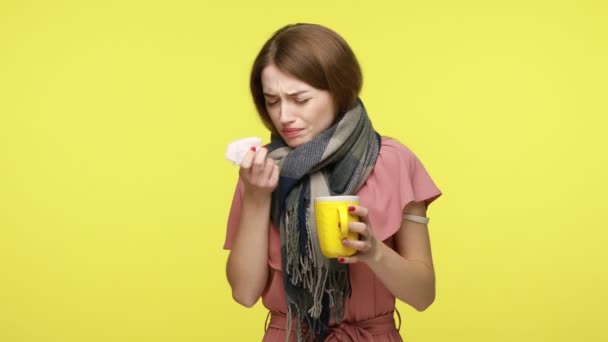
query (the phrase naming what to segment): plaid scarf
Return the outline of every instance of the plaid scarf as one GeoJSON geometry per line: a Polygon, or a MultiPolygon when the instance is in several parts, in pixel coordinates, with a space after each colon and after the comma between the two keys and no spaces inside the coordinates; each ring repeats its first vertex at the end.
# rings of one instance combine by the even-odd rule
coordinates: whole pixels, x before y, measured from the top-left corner
{"type": "Polygon", "coordinates": [[[287,341],[291,330],[291,317],[296,317],[297,342],[309,337],[322,341],[327,333],[330,319],[338,323],[343,322],[345,302],[351,291],[347,265],[338,263],[336,259],[328,259],[322,255],[317,234],[313,201],[316,197],[334,195],[353,195],[365,183],[375,164],[380,149],[380,135],[375,132],[362,102],[358,98],[356,104],[336,123],[308,142],[292,149],[279,137],[273,135],[268,146],[270,156],[280,168],[280,177],[278,186],[272,194],[271,218],[280,230],[282,265],[288,310],[287,315],[287,341]],[[304,329],[307,335],[302,336],[304,329]]]}

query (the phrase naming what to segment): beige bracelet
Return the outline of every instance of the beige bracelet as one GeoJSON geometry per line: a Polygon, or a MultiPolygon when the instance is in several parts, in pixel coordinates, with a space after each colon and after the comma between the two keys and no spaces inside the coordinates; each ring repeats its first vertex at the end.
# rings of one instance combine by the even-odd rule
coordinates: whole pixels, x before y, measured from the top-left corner
{"type": "Polygon", "coordinates": [[[404,219],[406,219],[415,222],[424,224],[428,224],[430,219],[428,217],[424,217],[416,215],[408,214],[404,214],[404,219]]]}

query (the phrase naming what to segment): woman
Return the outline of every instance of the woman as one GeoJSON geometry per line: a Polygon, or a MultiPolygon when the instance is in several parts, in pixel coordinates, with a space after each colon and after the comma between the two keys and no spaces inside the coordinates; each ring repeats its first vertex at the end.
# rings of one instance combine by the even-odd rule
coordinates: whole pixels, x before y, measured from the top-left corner
{"type": "Polygon", "coordinates": [[[234,300],[247,307],[252,307],[261,296],[272,317],[263,341],[305,340],[332,341],[402,341],[393,318],[396,297],[422,312],[435,300],[435,281],[426,216],[427,206],[441,194],[419,160],[407,147],[392,139],[376,134],[358,95],[362,85],[361,71],[355,56],[345,41],[330,29],[315,24],[295,24],[281,28],[265,44],[256,58],[251,72],[250,87],[258,113],[271,134],[271,143],[263,148],[249,151],[240,165],[239,177],[230,212],[225,248],[231,250],[227,264],[227,274],[234,300]],[[348,229],[360,235],[359,241],[344,240],[343,244],[358,250],[353,256],[330,259],[322,257],[316,243],[311,243],[311,236],[317,237],[309,208],[315,196],[320,193],[335,195],[359,194],[361,205],[348,207],[352,214],[359,216],[361,222],[351,222],[348,229]]]}

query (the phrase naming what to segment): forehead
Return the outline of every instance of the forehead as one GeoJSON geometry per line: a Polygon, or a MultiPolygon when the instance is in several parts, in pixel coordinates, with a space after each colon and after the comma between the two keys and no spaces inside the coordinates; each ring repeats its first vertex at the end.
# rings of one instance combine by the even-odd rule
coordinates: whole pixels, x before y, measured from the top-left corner
{"type": "Polygon", "coordinates": [[[312,90],[312,87],[303,81],[283,72],[273,65],[269,65],[263,69],[261,76],[262,85],[265,92],[289,92],[289,93],[302,90],[312,90]]]}

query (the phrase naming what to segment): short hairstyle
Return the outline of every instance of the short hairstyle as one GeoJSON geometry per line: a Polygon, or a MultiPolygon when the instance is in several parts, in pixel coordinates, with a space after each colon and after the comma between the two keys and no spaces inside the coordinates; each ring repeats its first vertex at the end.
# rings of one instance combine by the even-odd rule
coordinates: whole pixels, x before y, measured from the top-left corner
{"type": "Polygon", "coordinates": [[[252,68],[250,78],[250,88],[257,111],[264,125],[274,134],[278,134],[267,112],[261,78],[262,71],[269,65],[275,65],[279,70],[300,80],[315,88],[328,91],[332,96],[337,109],[336,120],[342,117],[344,113],[354,106],[362,87],[362,75],[360,66],[353,52],[344,39],[331,29],[317,24],[298,23],[285,26],[274,33],[264,45],[255,59],[252,68]]]}

